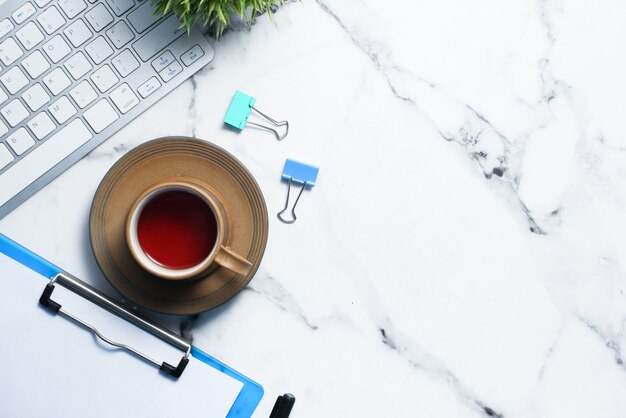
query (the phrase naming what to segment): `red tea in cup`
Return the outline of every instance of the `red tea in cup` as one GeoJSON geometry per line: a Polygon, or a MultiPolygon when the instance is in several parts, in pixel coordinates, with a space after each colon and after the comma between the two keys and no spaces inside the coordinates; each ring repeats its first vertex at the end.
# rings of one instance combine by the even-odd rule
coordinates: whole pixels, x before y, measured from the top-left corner
{"type": "Polygon", "coordinates": [[[148,201],[142,209],[137,222],[137,237],[142,250],[154,262],[168,269],[180,270],[192,268],[203,262],[212,252],[217,241],[218,229],[216,217],[211,208],[201,197],[187,190],[173,189],[158,194],[148,201]]]}

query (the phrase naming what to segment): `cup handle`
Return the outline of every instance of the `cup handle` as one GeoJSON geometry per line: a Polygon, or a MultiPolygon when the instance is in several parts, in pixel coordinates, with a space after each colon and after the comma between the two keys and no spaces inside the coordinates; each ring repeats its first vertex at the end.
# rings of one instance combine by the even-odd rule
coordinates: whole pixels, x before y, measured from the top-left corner
{"type": "Polygon", "coordinates": [[[215,262],[221,266],[235,273],[245,275],[249,273],[252,268],[252,263],[242,256],[237,253],[229,247],[221,245],[215,260],[215,262]]]}

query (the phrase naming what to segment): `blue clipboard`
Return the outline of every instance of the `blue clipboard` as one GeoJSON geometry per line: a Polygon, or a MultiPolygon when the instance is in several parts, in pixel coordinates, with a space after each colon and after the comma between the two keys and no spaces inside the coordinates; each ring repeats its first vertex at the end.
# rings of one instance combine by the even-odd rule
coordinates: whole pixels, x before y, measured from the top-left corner
{"type": "MultiPolygon", "coordinates": [[[[244,384],[229,412],[226,418],[249,418],[255,410],[263,396],[264,392],[262,386],[229,367],[223,363],[196,347],[192,346],[191,351],[191,355],[198,360],[208,365],[232,378],[244,384]]],[[[0,252],[39,274],[46,278],[51,279],[64,271],[46,260],[10,239],[4,235],[0,233],[0,252]]]]}

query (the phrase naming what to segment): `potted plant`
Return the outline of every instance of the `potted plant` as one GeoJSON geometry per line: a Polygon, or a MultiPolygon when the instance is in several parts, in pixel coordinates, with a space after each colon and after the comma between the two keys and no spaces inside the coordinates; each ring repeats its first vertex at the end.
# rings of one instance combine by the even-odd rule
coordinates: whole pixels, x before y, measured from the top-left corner
{"type": "Polygon", "coordinates": [[[271,16],[272,11],[271,7],[283,2],[283,0],[152,0],[156,7],[157,13],[165,14],[171,11],[179,18],[182,24],[189,31],[192,26],[196,24],[201,24],[209,27],[218,38],[221,35],[231,20],[231,15],[234,15],[250,24],[253,18],[259,14],[266,12],[271,16]]]}

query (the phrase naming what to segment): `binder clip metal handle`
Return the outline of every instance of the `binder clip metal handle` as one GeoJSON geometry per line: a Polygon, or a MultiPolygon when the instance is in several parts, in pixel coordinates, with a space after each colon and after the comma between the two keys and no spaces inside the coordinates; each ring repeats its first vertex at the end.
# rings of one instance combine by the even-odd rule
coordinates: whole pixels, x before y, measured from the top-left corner
{"type": "Polygon", "coordinates": [[[179,378],[187,366],[191,352],[191,343],[172,332],[132,312],[89,285],[74,277],[68,275],[60,274],[51,279],[46,286],[39,300],[40,304],[55,314],[59,314],[92,332],[95,336],[106,343],[119,349],[124,350],[153,364],[161,370],[175,378],[179,378]],[[138,350],[128,345],[114,341],[102,334],[98,329],[72,314],[62,309],[62,305],[50,299],[55,288],[55,282],[106,310],[135,325],[166,342],[186,352],[176,367],[166,362],[159,362],[138,350]]]}
{"type": "Polygon", "coordinates": [[[284,208],[276,215],[281,222],[288,224],[294,223],[297,219],[295,210],[302,194],[307,187],[314,187],[319,170],[317,167],[289,159],[287,159],[284,166],[281,178],[288,181],[288,190],[284,208]],[[291,210],[291,219],[287,219],[282,215],[288,210],[290,197],[290,190],[293,183],[297,183],[302,185],[291,210]]]}
{"type": "Polygon", "coordinates": [[[283,223],[290,224],[295,223],[297,217],[295,211],[296,207],[301,196],[307,185],[306,183],[303,183],[299,193],[292,207],[291,211],[291,215],[292,219],[284,219],[283,214],[288,210],[290,195],[291,184],[293,183],[293,179],[289,179],[288,184],[288,188],[287,195],[284,208],[279,212],[278,211],[277,216],[283,223]]]}
{"type": "Polygon", "coordinates": [[[271,132],[275,135],[277,140],[281,141],[288,135],[289,131],[289,125],[288,121],[277,121],[265,114],[260,111],[253,106],[251,106],[252,111],[253,110],[261,116],[266,120],[271,123],[276,127],[285,126],[285,131],[281,136],[277,130],[270,127],[247,120],[245,125],[252,125],[261,129],[263,129],[271,132]]]}

